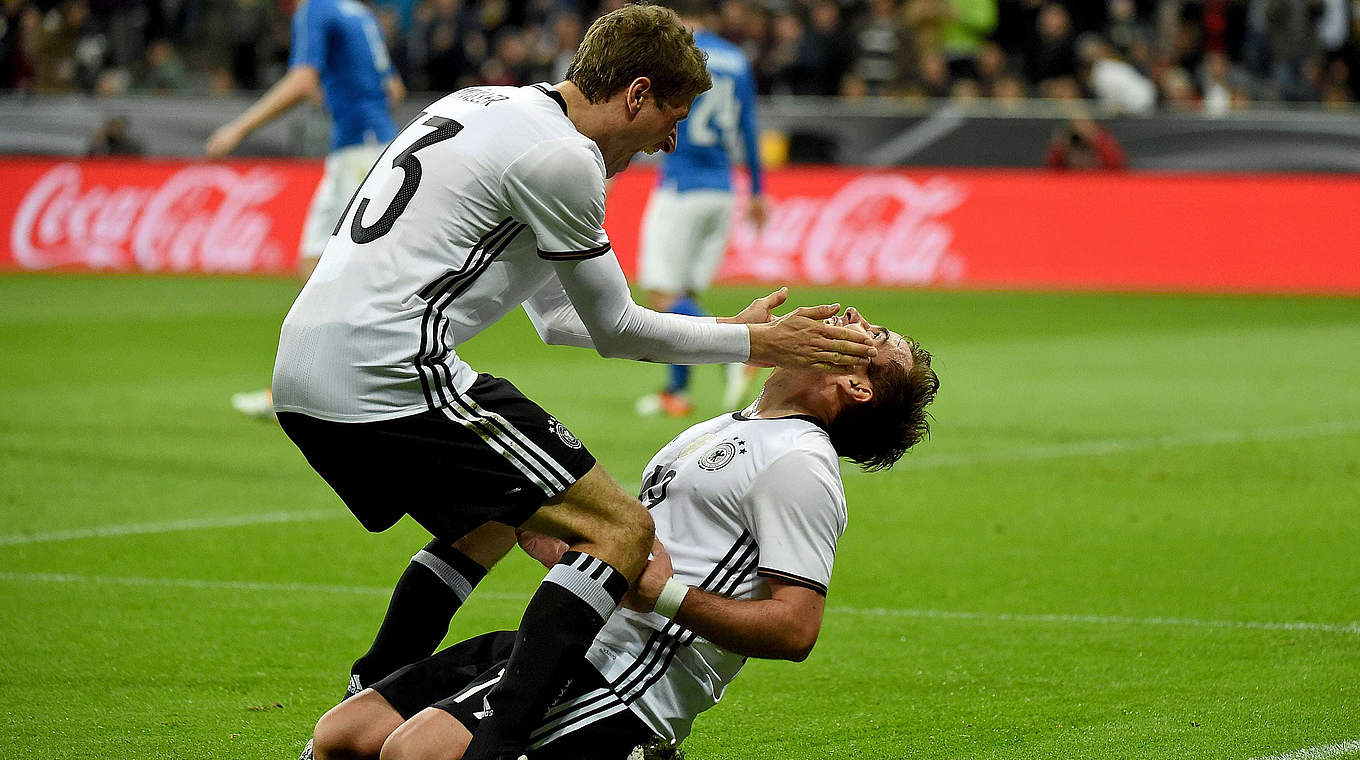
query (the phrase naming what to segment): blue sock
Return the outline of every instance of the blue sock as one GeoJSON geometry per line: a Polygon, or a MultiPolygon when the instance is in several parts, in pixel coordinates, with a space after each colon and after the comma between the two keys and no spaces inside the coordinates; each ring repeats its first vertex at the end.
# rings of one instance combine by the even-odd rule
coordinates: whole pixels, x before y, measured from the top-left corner
{"type": "MultiPolygon", "coordinates": [[[[686,365],[673,365],[668,368],[668,383],[665,390],[669,393],[677,393],[684,392],[688,386],[690,375],[690,367],[686,365]]],[[[690,296],[684,296],[669,308],[672,313],[693,316],[703,316],[707,314],[694,298],[690,296]]]]}
{"type": "Polygon", "coordinates": [[[690,367],[687,365],[672,365],[668,367],[668,375],[669,379],[666,388],[666,392],[672,394],[684,392],[687,388],[690,375],[690,367]]]}
{"type": "Polygon", "coordinates": [[[673,313],[692,316],[704,316],[707,314],[694,298],[690,296],[685,296],[678,300],[669,310],[673,313]]]}

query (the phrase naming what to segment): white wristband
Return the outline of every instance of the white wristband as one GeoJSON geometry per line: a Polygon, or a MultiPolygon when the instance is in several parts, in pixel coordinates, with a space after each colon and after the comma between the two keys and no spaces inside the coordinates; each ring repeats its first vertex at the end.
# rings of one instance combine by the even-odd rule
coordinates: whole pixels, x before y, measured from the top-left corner
{"type": "Polygon", "coordinates": [[[689,591],[690,587],[674,578],[670,578],[666,583],[658,597],[653,611],[669,619],[674,618],[689,591]]]}

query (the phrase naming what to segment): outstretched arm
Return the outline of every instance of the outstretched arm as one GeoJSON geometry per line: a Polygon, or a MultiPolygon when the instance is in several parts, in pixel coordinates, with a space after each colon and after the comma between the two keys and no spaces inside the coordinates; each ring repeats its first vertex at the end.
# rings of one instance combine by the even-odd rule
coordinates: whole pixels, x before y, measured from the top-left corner
{"type": "Polygon", "coordinates": [[[712,319],[698,319],[658,312],[639,306],[634,302],[616,258],[611,252],[584,260],[553,261],[553,265],[565,293],[598,352],[603,356],[680,364],[695,364],[745,362],[752,356],[748,327],[738,324],[724,324],[712,319]]]}
{"type": "Polygon", "coordinates": [[[553,264],[565,291],[598,350],[603,356],[682,364],[746,362],[797,369],[813,368],[835,370],[866,364],[875,352],[867,335],[822,322],[840,311],[838,304],[801,308],[775,319],[771,310],[786,298],[782,290],[758,300],[736,317],[716,320],[698,319],[652,311],[634,303],[615,256],[611,252],[590,259],[557,261],[553,264]]]}
{"type": "Polygon", "coordinates": [[[211,159],[220,159],[232,152],[251,132],[285,113],[302,100],[317,96],[320,90],[318,70],[311,65],[296,65],[248,109],[238,117],[215,131],[205,144],[205,154],[211,159]]]}
{"type": "MultiPolygon", "coordinates": [[[[729,651],[749,657],[803,661],[811,651],[819,635],[826,599],[812,588],[768,578],[771,594],[770,599],[738,600],[696,588],[678,588],[683,597],[671,618],[677,623],[729,651]]],[[[624,605],[639,612],[654,612],[658,598],[669,583],[675,586],[669,557],[660,543],[655,542],[652,557],[634,589],[624,600],[624,605]]]]}

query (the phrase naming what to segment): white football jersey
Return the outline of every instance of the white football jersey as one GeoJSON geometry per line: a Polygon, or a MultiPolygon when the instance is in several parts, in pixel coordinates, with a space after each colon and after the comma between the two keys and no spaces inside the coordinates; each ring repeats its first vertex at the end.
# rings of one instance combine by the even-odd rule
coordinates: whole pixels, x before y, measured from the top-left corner
{"type": "Polygon", "coordinates": [[[456,355],[454,348],[492,324],[554,279],[551,262],[600,256],[611,250],[603,225],[605,206],[605,164],[597,145],[574,128],[560,95],[543,85],[524,87],[483,87],[460,90],[430,105],[392,141],[350,202],[312,275],[283,323],[273,382],[275,408],[336,421],[369,421],[394,418],[445,405],[473,384],[477,373],[456,355]]]}
{"type": "MultiPolygon", "coordinates": [[[[693,426],[665,446],[647,465],[641,498],[655,519],[657,535],[671,556],[675,577],[688,585],[738,599],[768,599],[770,577],[827,593],[837,541],[847,525],[847,511],[837,456],[821,423],[808,416],[764,419],[733,413],[693,426]]],[[[611,686],[554,708],[540,740],[546,742],[553,731],[629,708],[659,735],[675,743],[688,735],[695,716],[717,703],[746,660],[655,613],[643,614],[620,608],[605,625],[587,655],[611,686]]]]}

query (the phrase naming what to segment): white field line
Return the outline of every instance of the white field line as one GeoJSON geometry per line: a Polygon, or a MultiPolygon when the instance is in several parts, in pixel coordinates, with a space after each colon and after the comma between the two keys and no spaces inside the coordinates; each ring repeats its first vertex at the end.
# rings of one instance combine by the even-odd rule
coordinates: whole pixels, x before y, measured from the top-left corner
{"type": "Polygon", "coordinates": [[[1216,620],[1172,617],[1143,617],[1061,614],[992,613],[917,609],[840,607],[829,607],[827,612],[870,616],[960,620],[975,620],[993,622],[1052,623],[1111,625],[1137,625],[1296,631],[1314,631],[1360,635],[1360,622],[1336,624],[1296,621],[1281,622],[1216,620]]]}
{"type": "MultiPolygon", "coordinates": [[[[1143,618],[1119,616],[1052,614],[996,613],[898,608],[867,608],[848,606],[833,606],[827,610],[834,614],[930,619],[971,620],[995,622],[1118,625],[1147,625],[1340,633],[1360,635],[1360,623],[1334,624],[1299,621],[1282,622],[1213,620],[1164,617],[1143,618]]],[[[0,580],[24,583],[58,583],[251,591],[343,594],[389,596],[391,587],[236,581],[142,577],[97,576],[73,574],[0,572],[0,580]]],[[[528,601],[528,593],[477,591],[475,596],[495,600],[528,601]]]]}
{"type": "MultiPolygon", "coordinates": [[[[195,589],[262,592],[329,593],[334,594],[391,597],[392,587],[241,581],[145,577],[94,576],[77,574],[0,572],[0,580],[19,582],[80,584],[91,585],[111,585],[137,587],[163,587],[195,589]]],[[[501,592],[479,591],[477,597],[498,600],[529,600],[527,594],[501,592]]]]}
{"type": "MultiPolygon", "coordinates": [[[[902,463],[906,469],[928,469],[994,463],[1033,461],[1090,456],[1100,456],[1133,452],[1201,446],[1296,440],[1360,432],[1360,421],[1338,421],[1299,426],[1229,431],[1210,431],[1141,438],[1076,441],[1070,443],[1028,446],[955,455],[928,455],[908,458],[902,463]]],[[[844,472],[860,473],[859,469],[845,468],[844,472]]]]}
{"type": "Polygon", "coordinates": [[[165,533],[215,528],[339,519],[350,515],[343,508],[322,510],[300,511],[285,511],[246,515],[186,519],[174,521],[99,526],[50,532],[5,535],[0,537],[0,546],[12,546],[102,537],[165,533]]]}
{"type": "Polygon", "coordinates": [[[1252,760],[1329,760],[1333,758],[1345,757],[1360,755],[1360,739],[1357,739],[1330,744],[1304,748],[1290,752],[1253,758],[1252,760]]]}
{"type": "MultiPolygon", "coordinates": [[[[996,463],[1107,455],[1129,452],[1207,445],[1225,445],[1257,441],[1276,441],[1302,439],[1360,432],[1360,421],[1341,421],[1302,426],[1260,429],[1253,431],[1219,431],[1147,438],[1080,441],[1064,444],[1042,445],[955,455],[924,456],[910,459],[905,466],[911,469],[927,469],[996,463]]],[[[0,535],[0,547],[104,537],[150,534],[253,525],[326,520],[347,517],[345,510],[312,510],[207,518],[197,518],[173,521],[100,526],[49,532],[0,535]]],[[[841,468],[844,474],[863,474],[860,470],[848,466],[841,468]]],[[[625,490],[638,491],[639,484],[624,484],[625,490]]]]}

